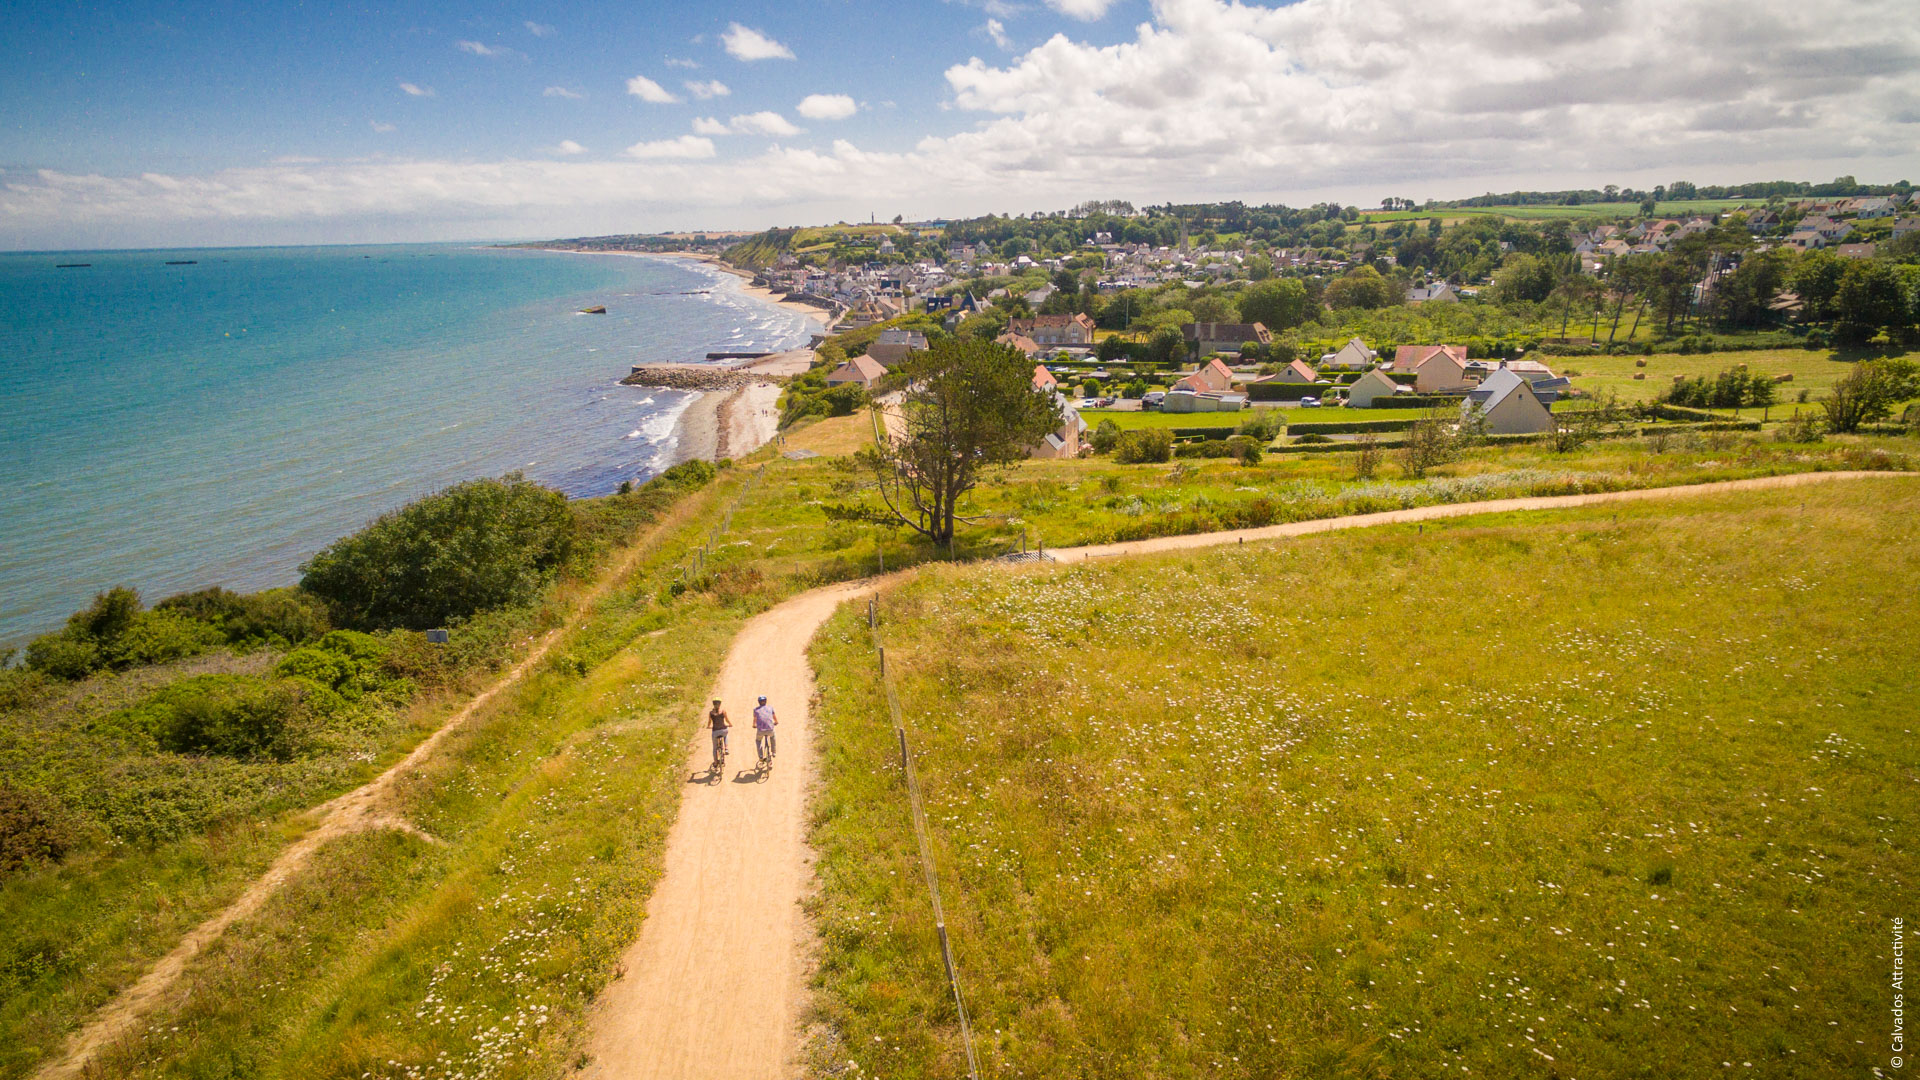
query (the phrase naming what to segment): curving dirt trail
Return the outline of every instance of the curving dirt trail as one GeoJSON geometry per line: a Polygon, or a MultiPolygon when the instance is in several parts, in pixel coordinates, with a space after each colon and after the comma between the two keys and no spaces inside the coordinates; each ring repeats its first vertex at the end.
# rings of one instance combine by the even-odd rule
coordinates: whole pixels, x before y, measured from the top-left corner
{"type": "MultiPolygon", "coordinates": [[[[750,621],[733,644],[716,689],[736,725],[736,751],[720,784],[689,783],[666,847],[664,872],[650,900],[640,934],[621,959],[626,974],[603,995],[590,1032],[587,1076],[600,1080],[762,1080],[792,1073],[805,993],[802,957],[806,932],[799,906],[811,878],[805,832],[805,796],[814,766],[807,704],[814,684],[806,653],[814,633],[841,603],[871,591],[879,582],[871,580],[823,588],[793,598],[750,621]],[[738,733],[756,695],[767,694],[781,716],[779,761],[766,784],[740,782],[741,769],[752,767],[751,735],[738,733]]],[[[1778,488],[1901,473],[1835,472],[1750,479],[1683,487],[1443,505],[1277,526],[1051,551],[1062,562],[1228,544],[1401,522],[1778,488]]],[[[707,738],[698,734],[686,760],[689,778],[705,775],[710,757],[707,738]]]]}

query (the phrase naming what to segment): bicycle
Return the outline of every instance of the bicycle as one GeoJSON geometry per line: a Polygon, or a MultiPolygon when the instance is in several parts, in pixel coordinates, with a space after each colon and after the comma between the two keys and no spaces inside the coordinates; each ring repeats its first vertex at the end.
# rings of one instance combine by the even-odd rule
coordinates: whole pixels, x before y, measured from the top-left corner
{"type": "Polygon", "coordinates": [[[758,768],[762,770],[770,769],[775,755],[775,734],[771,731],[756,731],[756,751],[758,768]]]}

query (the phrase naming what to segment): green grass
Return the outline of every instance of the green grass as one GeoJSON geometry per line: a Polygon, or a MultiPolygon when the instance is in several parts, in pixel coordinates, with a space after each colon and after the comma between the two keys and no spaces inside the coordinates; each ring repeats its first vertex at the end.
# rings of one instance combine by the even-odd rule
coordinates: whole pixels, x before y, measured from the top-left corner
{"type": "MultiPolygon", "coordinates": [[[[1920,620],[1920,482],[1902,479],[1373,530],[1082,566],[928,575],[885,596],[882,631],[917,755],[947,918],[986,1075],[1013,1077],[1679,1077],[1860,1075],[1884,1060],[1890,920],[1909,911],[1919,865],[1903,830],[1920,806],[1908,772],[1920,691],[1911,677],[1911,637],[1920,620]]],[[[865,623],[846,610],[816,639],[826,761],[813,832],[821,851],[819,1022],[836,1037],[821,1055],[852,1076],[949,1077],[965,1075],[865,623]]]]}
{"type": "Polygon", "coordinates": [[[1252,410],[1232,412],[1168,413],[1157,410],[1128,411],[1101,409],[1081,409],[1081,415],[1090,426],[1096,427],[1104,420],[1111,420],[1124,430],[1175,428],[1236,428],[1254,415],[1252,410]]]}
{"type": "Polygon", "coordinates": [[[1791,407],[1800,390],[1809,390],[1815,402],[1825,395],[1834,383],[1852,369],[1852,364],[1825,350],[1779,349],[1686,354],[1660,353],[1652,356],[1606,355],[1543,358],[1558,371],[1576,371],[1572,385],[1591,393],[1614,392],[1624,401],[1652,400],[1670,387],[1676,375],[1692,377],[1715,374],[1743,364],[1752,372],[1773,376],[1792,375],[1791,381],[1778,385],[1780,399],[1791,407]],[[1646,376],[1636,381],[1634,374],[1646,376]]]}

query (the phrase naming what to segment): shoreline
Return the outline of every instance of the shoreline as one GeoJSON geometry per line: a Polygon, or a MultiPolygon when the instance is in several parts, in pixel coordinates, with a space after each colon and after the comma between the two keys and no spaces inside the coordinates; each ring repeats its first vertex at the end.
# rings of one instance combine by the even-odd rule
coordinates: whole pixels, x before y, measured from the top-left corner
{"type": "MultiPolygon", "coordinates": [[[[659,471],[690,460],[714,461],[745,456],[773,441],[778,433],[780,382],[752,379],[727,390],[705,390],[677,416],[672,431],[673,445],[659,471]]],[[[727,264],[714,255],[692,252],[572,252],[630,257],[684,259],[700,262],[735,278],[742,293],[770,306],[809,317],[819,335],[831,328],[831,314],[811,305],[788,300],[752,282],[752,275],[727,264]]],[[[816,358],[809,344],[741,363],[704,365],[660,364],[663,369],[713,368],[750,376],[789,377],[807,372],[816,358]]],[[[572,251],[563,247],[545,250],[572,251]]]]}

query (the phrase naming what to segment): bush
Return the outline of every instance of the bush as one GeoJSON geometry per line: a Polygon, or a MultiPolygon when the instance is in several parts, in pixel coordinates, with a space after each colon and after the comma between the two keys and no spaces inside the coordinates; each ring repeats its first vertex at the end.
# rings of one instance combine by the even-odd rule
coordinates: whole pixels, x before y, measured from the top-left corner
{"type": "Polygon", "coordinates": [[[1269,439],[1258,438],[1243,434],[1236,434],[1226,441],[1230,455],[1246,466],[1258,465],[1262,458],[1264,445],[1269,439]]]}
{"type": "Polygon", "coordinates": [[[357,701],[369,694],[395,688],[399,681],[389,677],[385,667],[389,652],[388,642],[378,637],[354,631],[335,630],[315,642],[290,652],[273,670],[277,676],[303,681],[337,695],[344,701],[357,701]]]}
{"type": "Polygon", "coordinates": [[[1789,443],[1806,444],[1818,443],[1823,440],[1823,424],[1820,418],[1809,412],[1796,412],[1774,435],[1778,441],[1789,443]]]}
{"type": "Polygon", "coordinates": [[[78,842],[78,834],[71,818],[60,804],[49,796],[37,790],[0,783],[0,874],[58,861],[78,842]]]}
{"type": "Polygon", "coordinates": [[[1236,433],[1265,442],[1270,442],[1275,438],[1286,432],[1288,426],[1286,418],[1282,411],[1277,409],[1253,410],[1249,417],[1239,425],[1236,433]]]}
{"type": "Polygon", "coordinates": [[[1116,441],[1114,449],[1115,461],[1126,464],[1145,463],[1164,463],[1172,458],[1173,434],[1165,429],[1148,429],[1123,432],[1116,441]]]}
{"type": "Polygon", "coordinates": [[[1297,401],[1306,396],[1321,397],[1334,388],[1334,384],[1330,382],[1318,382],[1310,384],[1297,384],[1271,382],[1251,383],[1245,387],[1250,401],[1297,401]]]}
{"type": "Polygon", "coordinates": [[[1293,445],[1327,444],[1334,441],[1330,436],[1313,432],[1296,436],[1293,440],[1293,445]]]}
{"type": "Polygon", "coordinates": [[[218,631],[227,643],[242,647],[272,646],[289,647],[314,639],[329,629],[325,607],[317,598],[296,589],[275,589],[253,594],[238,594],[223,588],[213,587],[170,597],[155,605],[154,611],[172,613],[204,623],[218,631]]]}
{"type": "Polygon", "coordinates": [[[1095,454],[1105,454],[1113,452],[1121,433],[1119,426],[1111,418],[1103,418],[1088,439],[1095,454]]]}
{"type": "Polygon", "coordinates": [[[137,665],[164,662],[195,655],[221,643],[219,630],[174,611],[143,611],[136,590],[118,586],[98,594],[92,604],[71,616],[63,630],[34,639],[26,648],[25,663],[28,668],[55,679],[77,680],[105,668],[120,669],[137,665]]]}
{"type": "Polygon", "coordinates": [[[1174,448],[1175,457],[1186,459],[1195,458],[1208,459],[1224,458],[1235,456],[1228,440],[1201,440],[1176,444],[1174,448]]]}
{"type": "Polygon", "coordinates": [[[136,704],[99,720],[97,729],[175,753],[209,754],[240,759],[270,758],[285,760],[293,756],[302,720],[308,715],[305,705],[306,688],[294,680],[222,674],[190,677],[158,689],[136,704]]]}
{"type": "Polygon", "coordinates": [[[1288,430],[1296,434],[1317,433],[1325,434],[1370,432],[1378,434],[1408,430],[1416,421],[1400,419],[1396,420],[1365,420],[1292,423],[1288,430]]]}
{"type": "Polygon", "coordinates": [[[566,560],[574,544],[576,523],[564,496],[514,474],[502,479],[468,481],[413,503],[326,548],[303,566],[302,588],[326,602],[337,624],[356,628],[431,628],[487,610],[529,602],[566,560]]]}

